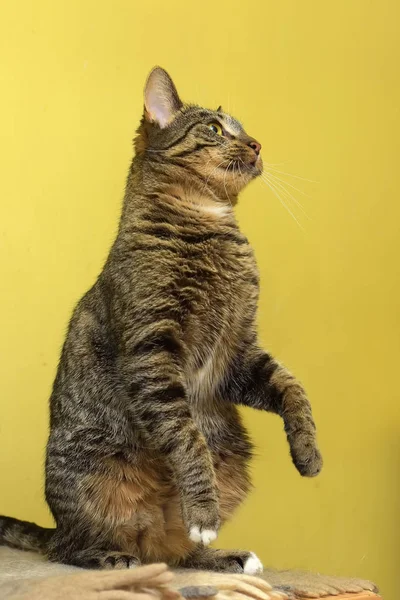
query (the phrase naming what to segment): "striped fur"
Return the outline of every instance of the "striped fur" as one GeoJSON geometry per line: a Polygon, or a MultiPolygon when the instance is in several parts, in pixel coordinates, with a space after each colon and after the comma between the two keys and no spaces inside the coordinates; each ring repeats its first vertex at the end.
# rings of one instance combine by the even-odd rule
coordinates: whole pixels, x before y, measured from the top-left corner
{"type": "Polygon", "coordinates": [[[224,113],[182,103],[168,74],[158,67],[151,73],[145,89],[145,111],[135,142],[136,153],[128,177],[119,231],[101,274],[73,311],[50,401],[50,428],[46,464],[46,498],[58,527],[52,532],[4,517],[0,518],[0,541],[10,546],[46,552],[51,560],[87,567],[116,567],[161,560],[169,564],[223,570],[243,571],[252,554],[243,551],[225,552],[204,548],[249,492],[250,484],[247,468],[252,446],[237,411],[240,404],[279,414],[284,422],[293,460],[301,475],[316,475],[321,466],[310,405],[300,383],[257,344],[255,321],[259,286],[257,269],[252,249],[238,227],[233,210],[239,191],[261,172],[260,144],[246,134],[239,122],[224,113]]]}

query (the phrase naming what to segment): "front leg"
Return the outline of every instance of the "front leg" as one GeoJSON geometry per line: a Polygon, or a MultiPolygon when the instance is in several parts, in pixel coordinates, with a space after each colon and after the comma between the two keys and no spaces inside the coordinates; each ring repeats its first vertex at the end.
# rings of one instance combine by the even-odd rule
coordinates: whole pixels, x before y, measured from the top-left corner
{"type": "Polygon", "coordinates": [[[256,555],[252,552],[241,550],[223,550],[198,546],[189,556],[185,558],[179,566],[184,568],[205,570],[206,571],[218,571],[228,573],[243,573],[249,575],[254,575],[262,573],[263,569],[263,565],[256,555]]]}
{"type": "Polygon", "coordinates": [[[316,429],[312,415],[311,405],[302,386],[286,368],[275,360],[266,352],[254,346],[250,346],[235,359],[230,368],[225,379],[223,392],[226,398],[238,404],[242,404],[250,407],[275,413],[282,417],[293,461],[301,475],[311,477],[317,475],[322,467],[322,458],[317,446],[316,437],[316,429]]]}
{"type": "Polygon", "coordinates": [[[184,355],[179,339],[172,331],[163,331],[161,327],[150,332],[138,343],[134,345],[131,352],[123,357],[121,364],[129,400],[129,411],[143,432],[149,446],[165,458],[171,467],[181,498],[182,514],[189,536],[192,541],[207,545],[217,537],[220,522],[216,479],[212,459],[204,437],[193,420],[190,411],[182,371],[184,355]]]}

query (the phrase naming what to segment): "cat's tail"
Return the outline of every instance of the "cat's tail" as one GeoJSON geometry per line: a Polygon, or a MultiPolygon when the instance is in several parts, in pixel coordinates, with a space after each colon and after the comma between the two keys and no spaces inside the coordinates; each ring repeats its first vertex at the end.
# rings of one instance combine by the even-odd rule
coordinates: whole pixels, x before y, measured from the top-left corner
{"type": "Polygon", "coordinates": [[[38,552],[42,554],[46,554],[50,540],[54,533],[55,529],[41,527],[33,523],[20,520],[10,517],[0,516],[0,546],[3,545],[22,550],[38,552]]]}

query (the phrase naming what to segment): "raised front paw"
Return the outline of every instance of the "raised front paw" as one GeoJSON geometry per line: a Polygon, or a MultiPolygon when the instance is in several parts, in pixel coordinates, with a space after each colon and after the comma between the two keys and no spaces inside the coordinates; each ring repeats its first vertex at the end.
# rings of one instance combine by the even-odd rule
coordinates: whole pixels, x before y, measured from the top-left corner
{"type": "Polygon", "coordinates": [[[220,525],[219,511],[218,502],[214,501],[210,501],[205,504],[197,505],[192,504],[183,508],[184,520],[188,531],[189,537],[193,542],[202,544],[206,546],[216,539],[220,525]]]}
{"type": "Polygon", "coordinates": [[[316,445],[315,439],[308,436],[298,434],[295,439],[291,444],[291,455],[294,463],[297,469],[302,476],[311,477],[318,475],[321,470],[323,464],[323,460],[321,454],[316,445]]]}

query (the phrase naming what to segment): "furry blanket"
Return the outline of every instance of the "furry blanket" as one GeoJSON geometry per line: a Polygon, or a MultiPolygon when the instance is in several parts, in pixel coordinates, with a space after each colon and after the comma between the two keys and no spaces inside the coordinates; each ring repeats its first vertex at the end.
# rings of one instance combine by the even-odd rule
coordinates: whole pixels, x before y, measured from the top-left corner
{"type": "Polygon", "coordinates": [[[326,576],[296,571],[283,571],[265,570],[262,578],[239,575],[206,572],[191,570],[168,570],[167,565],[152,565],[125,571],[87,571],[71,566],[49,563],[41,555],[0,547],[0,600],[175,600],[205,598],[216,600],[282,600],[286,598],[316,598],[333,596],[357,600],[378,600],[376,585],[368,581],[326,576]]]}

